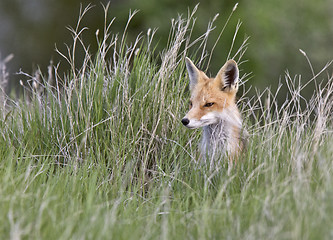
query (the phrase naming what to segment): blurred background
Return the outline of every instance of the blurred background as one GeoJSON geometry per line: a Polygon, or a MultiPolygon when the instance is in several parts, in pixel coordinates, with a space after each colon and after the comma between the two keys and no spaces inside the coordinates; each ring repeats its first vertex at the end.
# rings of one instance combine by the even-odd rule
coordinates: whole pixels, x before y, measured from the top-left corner
{"type": "MultiPolygon", "coordinates": [[[[305,57],[300,53],[299,49],[304,50],[310,59],[316,72],[322,69],[327,62],[333,59],[333,0],[281,0],[277,1],[243,0],[236,1],[228,0],[205,0],[200,3],[196,16],[197,20],[194,35],[198,36],[206,31],[208,22],[218,13],[220,14],[216,22],[217,27],[210,39],[209,47],[212,47],[220,31],[236,2],[240,2],[238,7],[226,29],[223,37],[216,47],[209,70],[211,74],[215,75],[226,59],[238,19],[243,23],[237,39],[238,45],[248,36],[250,45],[244,57],[248,61],[241,66],[243,72],[252,72],[252,77],[246,84],[261,89],[272,86],[273,91],[277,86],[280,79],[287,69],[291,75],[301,74],[304,82],[311,78],[312,74],[305,57]]],[[[82,23],[90,28],[84,40],[91,45],[92,51],[96,46],[95,34],[96,30],[103,27],[104,18],[101,3],[105,4],[110,1],[102,0],[97,1],[75,0],[0,0],[0,60],[13,53],[14,57],[7,65],[10,75],[10,85],[13,90],[22,77],[15,74],[21,69],[25,72],[32,73],[38,66],[46,72],[51,59],[55,63],[63,60],[55,51],[55,45],[62,51],[66,49],[65,44],[71,45],[72,41],[71,34],[65,27],[75,26],[79,15],[80,3],[84,6],[90,3],[97,6],[90,10],[82,23]]],[[[180,14],[186,17],[188,9],[192,9],[199,1],[187,0],[111,0],[110,9],[110,17],[117,17],[112,29],[113,33],[122,32],[128,19],[129,10],[139,9],[140,10],[131,23],[129,30],[129,39],[134,37],[141,32],[146,32],[148,28],[158,28],[155,40],[161,50],[165,46],[171,25],[171,18],[175,18],[180,14]]],[[[311,87],[307,87],[304,94],[311,93],[311,87]]],[[[66,65],[62,64],[65,72],[66,65]]]]}

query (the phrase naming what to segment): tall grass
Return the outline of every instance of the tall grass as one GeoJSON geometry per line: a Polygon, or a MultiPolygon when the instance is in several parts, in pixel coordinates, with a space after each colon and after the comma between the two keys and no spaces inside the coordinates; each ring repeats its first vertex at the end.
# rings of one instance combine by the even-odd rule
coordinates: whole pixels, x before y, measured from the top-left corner
{"type": "MultiPolygon", "coordinates": [[[[168,44],[162,53],[155,53],[154,37],[156,30],[149,29],[132,43],[126,42],[126,28],[123,34],[111,34],[114,20],[108,21],[108,4],[105,8],[105,28],[96,31],[96,37],[99,47],[97,53],[91,53],[81,34],[88,29],[80,24],[89,7],[82,9],[77,26],[70,29],[73,36],[73,43],[65,53],[58,51],[68,63],[71,69],[67,76],[58,75],[58,65],[53,66],[46,75],[39,72],[30,77],[25,93],[29,101],[16,101],[0,113],[0,180],[0,236],[4,239],[316,239],[329,239],[333,237],[332,121],[333,91],[332,75],[324,76],[328,70],[329,64],[310,80],[317,82],[312,98],[307,100],[302,97],[302,91],[306,84],[302,83],[301,75],[293,77],[286,74],[284,83],[289,88],[289,98],[283,103],[278,103],[276,99],[279,92],[273,93],[268,90],[253,97],[241,97],[239,103],[250,137],[247,150],[228,175],[226,165],[211,172],[197,164],[200,130],[188,131],[178,122],[186,111],[189,96],[183,57],[191,55],[202,69],[212,53],[207,50],[208,37],[213,28],[213,22],[208,24],[207,32],[198,37],[190,36],[195,22],[195,9],[185,18],[180,16],[172,21],[168,44]],[[85,51],[85,57],[81,63],[77,58],[79,49],[85,51]],[[324,78],[329,81],[320,82],[324,78]]],[[[230,49],[230,55],[241,63],[247,44],[247,38],[238,50],[230,49]]],[[[248,74],[243,72],[242,83],[246,82],[248,74]]],[[[129,14],[129,21],[135,16],[134,12],[129,14]]]]}

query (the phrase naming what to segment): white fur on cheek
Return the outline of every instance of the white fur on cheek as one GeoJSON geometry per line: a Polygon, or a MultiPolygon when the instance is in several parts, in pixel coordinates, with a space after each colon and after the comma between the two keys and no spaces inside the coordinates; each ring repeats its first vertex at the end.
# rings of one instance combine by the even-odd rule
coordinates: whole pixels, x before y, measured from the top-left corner
{"type": "Polygon", "coordinates": [[[241,118],[239,117],[237,108],[227,107],[229,108],[225,108],[222,112],[220,112],[218,117],[219,119],[233,124],[240,128],[241,128],[242,124],[241,118]]]}
{"type": "Polygon", "coordinates": [[[221,112],[212,111],[214,112],[210,112],[203,116],[202,116],[200,120],[204,123],[204,126],[213,124],[217,123],[220,117],[221,112]]]}

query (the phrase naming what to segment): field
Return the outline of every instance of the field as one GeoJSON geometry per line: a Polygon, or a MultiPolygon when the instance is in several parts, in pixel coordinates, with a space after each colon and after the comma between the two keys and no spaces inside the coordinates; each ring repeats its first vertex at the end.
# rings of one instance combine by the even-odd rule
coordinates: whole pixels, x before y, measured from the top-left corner
{"type": "MultiPolygon", "coordinates": [[[[247,149],[228,175],[227,163],[212,172],[197,162],[199,152],[200,130],[187,130],[180,122],[188,107],[189,91],[184,59],[189,55],[203,70],[214,58],[214,49],[205,49],[211,29],[209,24],[206,33],[196,38],[191,35],[194,13],[189,13],[188,17],[175,19],[170,30],[169,43],[162,52],[156,54],[153,42],[155,30],[151,29],[137,37],[137,41],[129,44],[126,40],[126,29],[119,35],[112,35],[112,23],[106,20],[104,28],[95,33],[100,48],[97,53],[90,53],[81,35],[86,30],[80,23],[72,29],[73,43],[64,54],[59,52],[72,69],[64,77],[57,73],[58,65],[51,66],[48,74],[39,73],[32,76],[28,84],[23,83],[25,96],[17,100],[3,95],[0,118],[0,239],[333,239],[333,126],[332,122],[333,92],[332,73],[328,71],[330,62],[310,79],[302,79],[302,75],[290,76],[287,72],[281,81],[289,90],[287,100],[281,103],[276,101],[279,91],[271,92],[268,88],[255,96],[246,96],[246,82],[250,74],[242,72],[239,102],[245,125],[250,135],[247,149]],[[303,99],[302,92],[311,81],[316,86],[310,99],[303,99]],[[86,52],[83,61],[77,59],[78,50],[86,52]]],[[[248,46],[246,38],[241,46],[231,46],[229,57],[238,61],[242,70],[243,56],[248,46]]],[[[2,85],[6,84],[5,66],[2,62],[2,85]]],[[[301,51],[309,64],[309,68],[314,69],[305,52],[301,51]]],[[[89,10],[83,8],[82,17],[89,10]]]]}

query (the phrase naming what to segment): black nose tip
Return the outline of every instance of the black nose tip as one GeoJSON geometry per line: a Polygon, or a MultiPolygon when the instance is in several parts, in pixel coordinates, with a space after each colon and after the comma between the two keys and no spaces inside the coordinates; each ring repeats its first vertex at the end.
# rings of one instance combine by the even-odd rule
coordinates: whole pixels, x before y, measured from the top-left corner
{"type": "Polygon", "coordinates": [[[180,121],[182,122],[184,126],[188,125],[190,121],[188,120],[190,119],[184,118],[180,121]]]}

